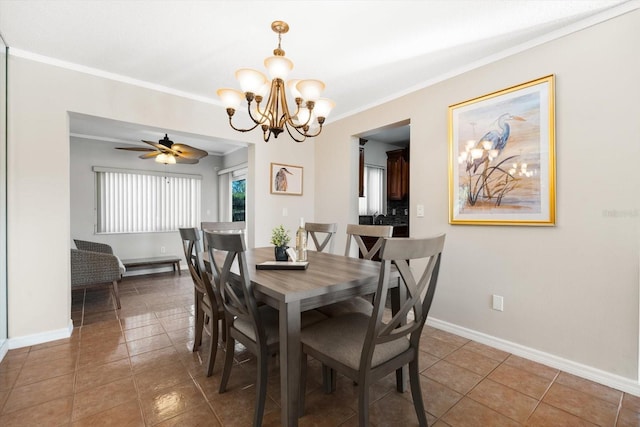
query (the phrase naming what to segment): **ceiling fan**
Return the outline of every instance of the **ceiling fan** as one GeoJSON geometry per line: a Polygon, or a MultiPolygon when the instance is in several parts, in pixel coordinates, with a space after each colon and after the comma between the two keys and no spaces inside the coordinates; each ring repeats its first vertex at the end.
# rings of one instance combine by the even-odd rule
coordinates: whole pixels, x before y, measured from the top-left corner
{"type": "Polygon", "coordinates": [[[155,148],[135,147],[116,147],[116,149],[132,151],[143,151],[147,153],[138,156],[142,159],[150,159],[155,158],[156,162],[167,164],[173,164],[177,163],[188,164],[197,164],[201,158],[205,157],[209,154],[205,151],[183,144],[175,143],[169,139],[167,133],[159,142],[141,141],[154,147],[155,148]]]}

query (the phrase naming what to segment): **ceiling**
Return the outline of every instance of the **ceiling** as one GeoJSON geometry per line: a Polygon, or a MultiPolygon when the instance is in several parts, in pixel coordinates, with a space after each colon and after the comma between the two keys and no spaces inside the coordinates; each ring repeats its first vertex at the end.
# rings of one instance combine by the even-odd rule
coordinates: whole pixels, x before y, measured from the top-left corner
{"type": "MultiPolygon", "coordinates": [[[[282,47],[294,64],[291,78],[318,78],[326,83],[325,95],[337,103],[327,122],[347,116],[480,65],[639,7],[636,0],[539,0],[287,1],[261,1],[55,0],[0,0],[0,33],[9,46],[11,54],[90,72],[220,105],[215,94],[219,87],[238,87],[233,74],[240,66],[264,70],[262,62],[277,45],[277,35],[270,30],[271,21],[283,20],[289,23],[290,31],[282,37],[282,47]]],[[[72,134],[131,143],[144,139],[157,140],[170,130],[145,128],[87,116],[78,116],[71,119],[72,134]]],[[[236,150],[237,145],[215,138],[181,133],[170,135],[173,140],[205,149],[214,155],[236,150]]],[[[383,132],[377,139],[388,139],[383,132]]]]}

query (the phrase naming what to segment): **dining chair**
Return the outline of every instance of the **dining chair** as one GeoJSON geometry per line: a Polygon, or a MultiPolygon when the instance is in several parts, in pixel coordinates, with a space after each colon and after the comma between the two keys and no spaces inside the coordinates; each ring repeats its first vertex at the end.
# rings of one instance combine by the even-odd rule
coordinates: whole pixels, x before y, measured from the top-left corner
{"type": "Polygon", "coordinates": [[[306,383],[307,355],[314,357],[325,366],[346,376],[358,384],[358,409],[360,427],[367,426],[369,421],[369,391],[373,383],[408,364],[410,385],[415,410],[420,426],[427,426],[419,376],[419,345],[421,333],[434,297],[445,238],[444,234],[429,238],[385,238],[380,247],[381,266],[372,314],[368,316],[357,312],[327,319],[302,330],[301,335],[302,350],[300,402],[303,406],[306,383]],[[383,317],[392,264],[396,267],[401,279],[399,285],[404,287],[407,296],[391,317],[383,317]],[[410,268],[408,260],[423,260],[419,262],[412,262],[410,268]]]}
{"type": "MultiPolygon", "coordinates": [[[[351,248],[351,240],[355,241],[359,249],[359,252],[364,259],[373,259],[378,253],[383,241],[387,237],[391,237],[393,232],[393,226],[387,225],[369,225],[347,224],[347,240],[345,252],[345,256],[350,256],[351,248]],[[372,247],[368,249],[364,241],[366,237],[376,238],[372,247]]],[[[353,312],[360,312],[366,314],[370,314],[373,307],[372,303],[373,297],[367,297],[357,296],[349,299],[318,308],[318,310],[329,317],[334,317],[353,312]]]]}
{"type": "Polygon", "coordinates": [[[207,371],[207,376],[212,376],[218,346],[219,330],[219,323],[222,322],[223,336],[224,339],[224,314],[221,299],[212,285],[209,276],[205,270],[204,264],[201,255],[200,240],[200,231],[196,228],[179,228],[185,257],[194,284],[195,316],[195,336],[192,351],[195,352],[201,346],[203,329],[208,325],[211,338],[208,354],[207,371]]]}
{"type": "Polygon", "coordinates": [[[307,222],[304,226],[307,233],[307,242],[309,242],[309,235],[314,244],[316,251],[322,252],[329,246],[328,250],[329,254],[333,252],[334,243],[334,239],[337,229],[337,223],[315,223],[307,222]]]}
{"type": "Polygon", "coordinates": [[[204,231],[227,232],[241,232],[246,230],[246,221],[223,222],[225,221],[217,222],[210,222],[202,221],[201,224],[201,229],[203,234],[204,246],[204,251],[208,250],[206,239],[204,239],[204,231]]]}
{"type": "Polygon", "coordinates": [[[387,237],[392,237],[393,231],[393,226],[389,225],[370,225],[348,224],[346,232],[347,234],[347,240],[345,252],[345,256],[350,256],[351,246],[351,242],[354,241],[357,245],[362,258],[371,260],[377,255],[382,243],[383,239],[387,237]],[[376,238],[372,246],[368,249],[363,238],[365,237],[376,238]]]}
{"type": "MultiPolygon", "coordinates": [[[[246,256],[246,244],[242,233],[230,233],[205,231],[205,239],[208,244],[208,256],[215,283],[220,295],[225,312],[227,329],[226,350],[223,372],[218,393],[225,393],[233,364],[235,341],[239,341],[252,353],[257,357],[256,402],[253,426],[261,426],[265,405],[269,356],[278,352],[279,342],[279,311],[267,305],[258,305],[254,292],[254,286],[251,281],[246,256]],[[216,260],[215,251],[222,251],[226,252],[222,265],[216,260]],[[233,265],[237,266],[237,274],[232,274],[231,270],[233,265]]],[[[326,317],[313,310],[302,313],[300,326],[304,327],[324,319],[326,317]]]]}

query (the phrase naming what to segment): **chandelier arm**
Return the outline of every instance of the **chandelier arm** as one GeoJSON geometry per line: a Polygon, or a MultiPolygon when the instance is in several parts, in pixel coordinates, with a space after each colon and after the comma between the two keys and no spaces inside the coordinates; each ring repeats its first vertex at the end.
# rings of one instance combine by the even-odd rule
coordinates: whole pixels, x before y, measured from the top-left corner
{"type": "Polygon", "coordinates": [[[263,139],[265,142],[269,142],[269,140],[272,134],[271,130],[267,127],[266,129],[263,125],[263,139]]]}
{"type": "Polygon", "coordinates": [[[232,129],[241,132],[248,132],[254,130],[259,124],[260,123],[256,123],[253,127],[245,129],[235,127],[232,122],[232,118],[233,117],[229,116],[229,123],[232,129]]]}
{"type": "Polygon", "coordinates": [[[322,129],[322,124],[320,124],[318,130],[315,134],[311,134],[305,133],[305,136],[308,137],[315,137],[319,135],[321,133],[322,129]]]}
{"type": "MultiPolygon", "coordinates": [[[[251,101],[248,101],[247,107],[247,111],[249,116],[253,122],[257,125],[264,124],[265,120],[263,119],[262,121],[258,119],[255,118],[251,111],[251,101]]],[[[260,110],[260,101],[256,99],[256,111],[258,112],[259,116],[263,116],[264,118],[265,114],[261,111],[260,110]]],[[[252,129],[256,128],[254,126],[252,129]]]]}
{"type": "Polygon", "coordinates": [[[305,130],[304,128],[304,133],[299,130],[299,129],[294,127],[294,128],[298,133],[306,138],[308,137],[310,138],[318,136],[321,133],[323,125],[322,123],[319,123],[319,126],[318,131],[314,134],[312,134],[308,133],[308,128],[305,130]]]}
{"type": "Polygon", "coordinates": [[[272,131],[276,127],[275,122],[278,116],[278,92],[279,94],[278,85],[278,79],[273,79],[271,85],[269,96],[265,105],[264,110],[259,112],[263,118],[262,124],[267,125],[269,130],[272,131]]]}
{"type": "Polygon", "coordinates": [[[301,133],[298,129],[294,127],[294,128],[299,134],[303,136],[303,138],[301,139],[297,139],[292,132],[291,133],[290,127],[286,122],[284,126],[289,135],[295,142],[299,143],[304,142],[306,138],[306,134],[301,133]]]}

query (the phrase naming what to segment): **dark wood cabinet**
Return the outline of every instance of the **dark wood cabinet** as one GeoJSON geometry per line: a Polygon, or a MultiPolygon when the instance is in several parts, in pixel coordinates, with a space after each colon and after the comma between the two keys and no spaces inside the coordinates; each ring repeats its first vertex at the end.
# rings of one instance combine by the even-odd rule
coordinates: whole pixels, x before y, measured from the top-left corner
{"type": "Polygon", "coordinates": [[[397,149],[399,150],[387,151],[387,196],[388,200],[403,200],[409,195],[409,166],[408,149],[397,149]]]}
{"type": "Polygon", "coordinates": [[[359,142],[359,184],[358,197],[365,197],[364,190],[364,178],[365,156],[365,152],[364,145],[369,141],[360,137],[359,142]]]}
{"type": "Polygon", "coordinates": [[[362,147],[359,147],[359,197],[364,197],[364,159],[365,155],[364,154],[364,147],[360,146],[362,147]]]}

